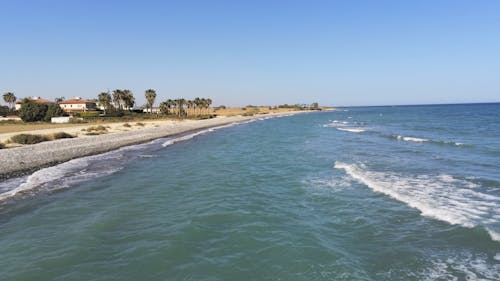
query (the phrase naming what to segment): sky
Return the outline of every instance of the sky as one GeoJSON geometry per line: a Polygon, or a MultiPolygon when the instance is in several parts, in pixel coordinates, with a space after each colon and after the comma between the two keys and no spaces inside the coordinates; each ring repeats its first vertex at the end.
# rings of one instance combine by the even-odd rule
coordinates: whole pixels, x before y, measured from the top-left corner
{"type": "Polygon", "coordinates": [[[116,89],[132,89],[139,106],[144,104],[144,90],[151,88],[158,90],[157,103],[165,99],[205,97],[213,99],[215,105],[233,106],[290,104],[318,102],[322,105],[342,106],[483,102],[500,102],[500,0],[448,0],[367,1],[355,0],[333,1],[255,0],[243,1],[193,0],[173,1],[109,1],[103,0],[45,1],[0,0],[0,92],[14,92],[17,97],[40,96],[50,99],[77,96],[94,99],[100,92],[116,89]]]}

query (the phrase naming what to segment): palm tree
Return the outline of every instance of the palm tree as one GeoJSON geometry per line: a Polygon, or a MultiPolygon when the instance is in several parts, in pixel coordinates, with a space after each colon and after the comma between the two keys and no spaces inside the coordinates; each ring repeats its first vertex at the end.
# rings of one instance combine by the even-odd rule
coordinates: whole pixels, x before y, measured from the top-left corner
{"type": "Polygon", "coordinates": [[[206,101],[206,105],[208,110],[209,115],[210,114],[210,110],[209,109],[212,103],[212,101],[209,97],[206,101]]]}
{"type": "Polygon", "coordinates": [[[192,112],[191,108],[192,110],[194,103],[192,100],[187,100],[186,103],[187,107],[189,110],[189,112],[192,112]]]}
{"type": "Polygon", "coordinates": [[[101,92],[98,96],[98,105],[104,109],[104,113],[106,116],[106,111],[109,107],[110,108],[112,102],[112,98],[109,92],[101,92]]]}
{"type": "Polygon", "coordinates": [[[181,98],[177,100],[178,105],[179,109],[178,111],[179,117],[184,116],[185,114],[184,105],[186,104],[186,100],[183,98],[181,98]]]}
{"type": "Polygon", "coordinates": [[[153,109],[154,102],[156,98],[156,91],[153,89],[149,89],[145,91],[145,97],[147,101],[147,108],[149,108],[150,109],[150,113],[152,113],[153,109]]]}
{"type": "Polygon", "coordinates": [[[200,105],[202,109],[206,109],[207,100],[204,98],[203,97],[200,101],[200,105]]]}
{"type": "Polygon", "coordinates": [[[112,92],[113,103],[114,101],[115,106],[117,106],[120,111],[122,108],[123,95],[123,91],[119,89],[117,89],[112,92]]]}
{"type": "Polygon", "coordinates": [[[166,115],[168,115],[170,112],[170,107],[171,105],[169,101],[163,101],[165,102],[161,102],[159,108],[161,113],[162,113],[166,115]]]}
{"type": "Polygon", "coordinates": [[[128,110],[129,110],[133,107],[135,103],[135,99],[132,92],[130,90],[126,89],[122,91],[122,100],[124,104],[127,109],[128,110]]]}
{"type": "Polygon", "coordinates": [[[176,104],[176,102],[174,100],[170,99],[169,100],[168,98],[167,103],[169,109],[173,107],[175,108],[176,104]]]}
{"type": "MultiPolygon", "coordinates": [[[[196,97],[194,100],[195,108],[200,108],[201,106],[201,101],[199,97],[196,97]]],[[[196,113],[196,110],[195,111],[196,113]]]]}
{"type": "Polygon", "coordinates": [[[10,107],[11,109],[14,108],[14,105],[17,99],[13,92],[7,92],[3,94],[3,98],[5,102],[10,104],[10,107]]]}

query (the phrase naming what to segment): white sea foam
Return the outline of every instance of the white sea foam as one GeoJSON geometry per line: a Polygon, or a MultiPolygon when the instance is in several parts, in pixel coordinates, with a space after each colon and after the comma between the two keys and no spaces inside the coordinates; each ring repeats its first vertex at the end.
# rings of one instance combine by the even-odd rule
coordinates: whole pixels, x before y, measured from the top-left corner
{"type": "MultiPolygon", "coordinates": [[[[123,147],[116,150],[96,155],[88,156],[75,159],[53,166],[41,169],[28,176],[11,179],[0,183],[0,201],[13,197],[19,194],[29,194],[40,190],[51,191],[66,188],[73,184],[114,173],[124,168],[120,161],[131,160],[123,154],[126,152],[139,151],[158,141],[154,140],[147,143],[123,147]],[[118,161],[117,163],[109,164],[110,161],[118,161]]],[[[137,157],[156,157],[153,155],[149,154],[147,155],[137,155],[137,157]]]]}
{"type": "Polygon", "coordinates": [[[428,139],[412,137],[407,137],[398,135],[396,138],[397,138],[397,140],[412,142],[425,142],[429,141],[428,139]]]}
{"type": "Polygon", "coordinates": [[[445,144],[447,145],[462,146],[466,144],[459,142],[449,141],[433,140],[424,138],[412,137],[397,135],[391,135],[391,137],[396,139],[399,141],[414,142],[418,143],[422,143],[427,142],[437,144],[445,144]]]}
{"type": "Polygon", "coordinates": [[[333,121],[327,124],[323,125],[323,127],[332,127],[334,128],[339,127],[343,127],[348,125],[350,123],[346,121],[342,121],[334,120],[333,121]]]}
{"type": "Polygon", "coordinates": [[[337,130],[350,132],[357,133],[365,132],[366,130],[367,129],[359,128],[336,128],[337,130]]]}
{"type": "Polygon", "coordinates": [[[480,225],[485,227],[493,240],[500,241],[500,236],[495,230],[500,222],[497,218],[500,214],[500,197],[490,194],[483,193],[478,190],[478,185],[472,182],[455,178],[449,175],[426,175],[411,177],[401,175],[394,173],[389,173],[370,171],[362,164],[350,164],[335,162],[335,168],[343,170],[357,181],[376,191],[387,195],[410,206],[419,210],[423,216],[429,217],[470,228],[480,225]]]}
{"type": "Polygon", "coordinates": [[[464,276],[466,280],[500,280],[500,264],[490,264],[487,259],[486,255],[473,255],[469,253],[461,253],[459,254],[450,254],[446,259],[436,258],[431,261],[432,266],[420,274],[424,276],[424,280],[461,280],[456,277],[458,273],[464,276]]]}
{"type": "Polygon", "coordinates": [[[98,169],[87,169],[90,164],[105,161],[109,161],[113,159],[118,159],[123,157],[119,150],[102,154],[74,159],[64,163],[46,168],[41,169],[28,176],[22,178],[13,186],[3,188],[7,191],[0,194],[0,201],[21,194],[33,191],[35,189],[55,190],[68,187],[69,185],[87,180],[93,178],[114,173],[122,169],[122,166],[107,165],[98,169]]]}
{"type": "MultiPolygon", "coordinates": [[[[336,128],[337,130],[350,132],[357,133],[365,132],[366,130],[366,128],[356,127],[351,127],[348,125],[352,123],[345,121],[333,120],[332,122],[327,124],[323,125],[323,127],[327,127],[336,128]]],[[[354,123],[357,124],[357,122],[354,123]]]]}

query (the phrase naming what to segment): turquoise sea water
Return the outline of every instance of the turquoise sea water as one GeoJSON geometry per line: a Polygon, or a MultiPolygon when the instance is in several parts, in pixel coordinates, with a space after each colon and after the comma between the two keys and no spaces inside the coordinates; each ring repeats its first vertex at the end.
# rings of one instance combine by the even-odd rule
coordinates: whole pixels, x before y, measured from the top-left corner
{"type": "Polygon", "coordinates": [[[500,280],[500,104],[469,105],[347,108],[332,112],[318,112],[251,122],[125,148],[104,154],[78,159],[19,178],[0,182],[0,192],[4,198],[0,204],[0,280],[500,280]]]}

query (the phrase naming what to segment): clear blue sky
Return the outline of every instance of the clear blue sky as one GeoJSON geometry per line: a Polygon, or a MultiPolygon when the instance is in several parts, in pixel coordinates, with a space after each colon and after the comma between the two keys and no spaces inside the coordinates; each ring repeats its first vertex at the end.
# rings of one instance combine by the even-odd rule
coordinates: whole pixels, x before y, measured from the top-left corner
{"type": "Polygon", "coordinates": [[[500,102],[500,0],[431,0],[361,1],[355,0],[333,1],[216,1],[104,1],[26,1],[0,0],[0,92],[12,91],[19,97],[38,95],[48,98],[80,96],[90,98],[102,91],[124,88],[132,89],[140,104],[144,103],[143,91],[150,87],[158,90],[158,100],[181,97],[211,97],[215,104],[235,105],[319,102],[324,105],[366,105],[477,102],[500,102]]]}

